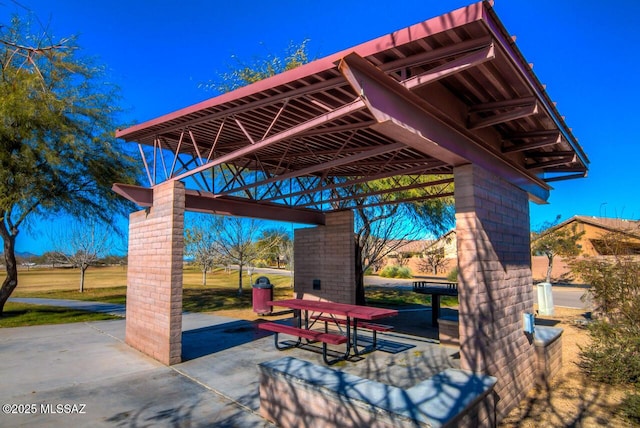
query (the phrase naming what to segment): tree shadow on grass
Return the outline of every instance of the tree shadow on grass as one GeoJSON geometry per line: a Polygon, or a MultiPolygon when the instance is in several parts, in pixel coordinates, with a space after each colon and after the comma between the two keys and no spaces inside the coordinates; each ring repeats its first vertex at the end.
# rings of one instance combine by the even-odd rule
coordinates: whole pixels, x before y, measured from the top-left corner
{"type": "Polygon", "coordinates": [[[237,289],[222,288],[202,289],[195,289],[185,288],[183,291],[183,298],[182,300],[183,310],[189,312],[198,312],[213,311],[223,309],[246,309],[252,307],[252,293],[249,291],[245,291],[239,296],[237,289]]]}
{"type": "Polygon", "coordinates": [[[99,321],[104,320],[119,319],[119,317],[104,313],[98,313],[89,311],[42,305],[36,305],[18,304],[9,302],[0,317],[0,327],[10,327],[29,326],[51,324],[59,324],[79,322],[99,321]]]}

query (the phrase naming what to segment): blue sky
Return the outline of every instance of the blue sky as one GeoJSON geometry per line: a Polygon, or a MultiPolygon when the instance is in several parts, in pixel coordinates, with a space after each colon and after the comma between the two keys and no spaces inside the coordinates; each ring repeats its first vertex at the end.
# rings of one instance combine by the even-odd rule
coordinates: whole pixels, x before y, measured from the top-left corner
{"type": "MultiPolygon", "coordinates": [[[[225,71],[233,64],[232,55],[248,61],[271,54],[280,55],[290,43],[310,39],[309,50],[313,57],[321,57],[466,5],[472,1],[455,0],[390,2],[360,1],[321,2],[301,1],[258,1],[224,2],[201,0],[166,1],[108,0],[93,2],[82,0],[0,0],[0,22],[7,22],[9,15],[31,9],[50,32],[60,38],[76,34],[85,54],[94,57],[108,68],[110,76],[120,87],[126,122],[141,122],[206,99],[215,95],[202,89],[201,84],[225,71]]],[[[548,205],[531,204],[531,224],[534,229],[560,215],[563,220],[577,214],[640,219],[639,174],[635,161],[640,158],[636,99],[640,99],[640,87],[636,77],[640,64],[640,34],[636,20],[640,13],[640,2],[633,0],[606,2],[591,0],[496,0],[495,10],[534,69],[591,160],[589,178],[555,183],[548,205]]],[[[35,224],[32,232],[23,231],[16,242],[18,251],[42,252],[47,244],[39,230],[41,225],[35,224]]]]}

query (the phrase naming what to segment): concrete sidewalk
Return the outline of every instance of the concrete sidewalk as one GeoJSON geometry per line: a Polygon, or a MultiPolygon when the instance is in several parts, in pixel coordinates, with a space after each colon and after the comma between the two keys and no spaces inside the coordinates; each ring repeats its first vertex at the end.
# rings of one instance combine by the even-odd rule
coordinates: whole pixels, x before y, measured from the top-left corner
{"type": "MultiPolygon", "coordinates": [[[[185,314],[183,318],[183,362],[168,368],[124,344],[125,320],[118,320],[71,324],[0,329],[0,348],[2,352],[0,403],[4,405],[0,420],[1,427],[35,426],[39,427],[152,426],[262,427],[271,425],[259,416],[258,371],[257,364],[290,355],[323,366],[321,355],[300,349],[279,352],[273,346],[273,337],[257,329],[255,323],[236,319],[205,314],[185,314]],[[22,412],[29,411],[33,414],[15,414],[11,411],[22,412]]],[[[384,350],[368,354],[362,360],[345,362],[334,369],[402,387],[415,384],[448,367],[457,367],[456,349],[436,345],[429,339],[393,333],[378,336],[384,350]]]]}
{"type": "Polygon", "coordinates": [[[95,312],[105,313],[117,316],[125,317],[126,312],[126,308],[124,304],[117,304],[88,301],[72,300],[58,299],[35,298],[9,298],[9,302],[29,304],[65,307],[80,310],[95,312]]]}

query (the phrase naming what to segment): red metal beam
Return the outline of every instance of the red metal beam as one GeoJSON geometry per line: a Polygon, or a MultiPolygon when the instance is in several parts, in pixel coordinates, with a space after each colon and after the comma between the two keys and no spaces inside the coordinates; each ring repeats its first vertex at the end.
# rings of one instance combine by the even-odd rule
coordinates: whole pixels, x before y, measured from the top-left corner
{"type": "MultiPolygon", "coordinates": [[[[562,143],[562,137],[560,131],[553,131],[549,133],[539,135],[532,135],[524,134],[519,138],[536,139],[536,141],[525,143],[515,143],[510,146],[502,148],[502,153],[518,152],[523,151],[537,149],[562,143]]],[[[516,138],[510,136],[509,140],[516,139],[516,138]]]]}
{"type": "Polygon", "coordinates": [[[181,180],[199,172],[203,171],[217,165],[230,162],[235,159],[242,157],[275,144],[321,125],[332,121],[338,118],[364,108],[364,104],[361,99],[353,102],[337,109],[332,112],[322,115],[267,138],[263,140],[244,147],[226,155],[221,156],[187,172],[170,179],[173,180],[181,180]]]}
{"type": "MultiPolygon", "coordinates": [[[[269,203],[264,203],[238,198],[220,198],[211,193],[189,190],[185,191],[185,209],[191,211],[222,215],[248,217],[279,221],[318,225],[323,225],[325,221],[324,214],[320,212],[301,208],[291,208],[269,203]]],[[[112,190],[118,194],[142,207],[153,207],[153,188],[146,188],[134,185],[117,183],[112,186],[112,190]]]]}
{"type": "Polygon", "coordinates": [[[452,60],[444,64],[419,75],[409,78],[402,83],[407,89],[414,89],[439,80],[451,75],[479,65],[495,58],[494,45],[492,43],[487,46],[477,51],[452,60]]]}
{"type": "MultiPolygon", "coordinates": [[[[300,204],[296,206],[302,207],[309,206],[316,204],[324,204],[343,201],[372,196],[391,194],[408,190],[431,187],[441,185],[450,184],[454,182],[454,178],[449,178],[426,183],[421,183],[417,182],[410,185],[396,187],[388,189],[373,191],[367,191],[362,194],[347,194],[324,200],[318,201],[314,201],[314,203],[300,204]]],[[[415,200],[420,200],[421,196],[425,199],[431,199],[433,195],[421,195],[415,200]]],[[[402,199],[403,202],[409,199],[402,199]]]]}
{"type": "Polygon", "coordinates": [[[339,68],[357,93],[361,95],[368,108],[380,124],[375,128],[380,132],[423,152],[456,166],[468,163],[474,163],[506,179],[529,193],[532,199],[543,202],[548,199],[550,187],[543,181],[532,175],[488,149],[471,134],[452,121],[446,123],[431,112],[431,108],[426,102],[363,58],[354,53],[343,58],[339,68]]]}
{"type": "Polygon", "coordinates": [[[149,188],[145,188],[140,186],[118,183],[114,183],[112,187],[113,191],[126,199],[142,207],[149,207],[153,205],[153,190],[149,188]]]}
{"type": "Polygon", "coordinates": [[[538,103],[534,101],[529,105],[525,106],[501,113],[497,113],[487,117],[473,120],[469,120],[469,124],[468,129],[473,130],[491,126],[502,123],[537,114],[538,112],[538,103]]]}
{"type": "Polygon", "coordinates": [[[271,196],[260,199],[263,201],[279,200],[302,195],[330,190],[343,187],[351,186],[357,184],[362,184],[367,182],[391,177],[397,175],[426,174],[429,170],[433,170],[443,165],[434,159],[433,165],[423,165],[398,171],[389,171],[369,176],[349,179],[341,182],[328,184],[311,188],[296,191],[286,194],[271,196]]]}
{"type": "Polygon", "coordinates": [[[254,182],[238,188],[231,189],[227,191],[217,193],[221,195],[229,194],[275,182],[285,180],[290,178],[308,175],[319,171],[326,170],[339,166],[357,162],[368,158],[400,150],[406,147],[403,143],[396,143],[367,149],[356,154],[339,158],[326,162],[298,170],[295,170],[259,181],[254,182]]]}
{"type": "Polygon", "coordinates": [[[219,197],[211,193],[201,192],[190,190],[186,190],[185,201],[185,209],[191,211],[223,215],[246,217],[305,224],[320,225],[325,225],[325,217],[323,213],[316,211],[299,208],[290,208],[275,204],[263,203],[245,199],[228,197],[219,197]]]}
{"type": "MultiPolygon", "coordinates": [[[[398,200],[384,201],[372,202],[358,205],[357,208],[367,208],[380,206],[395,205],[406,202],[423,201],[443,198],[452,197],[454,196],[454,192],[445,192],[426,196],[420,196],[398,200]]],[[[340,208],[337,210],[333,210],[336,211],[341,210],[346,208],[340,208]]]]}

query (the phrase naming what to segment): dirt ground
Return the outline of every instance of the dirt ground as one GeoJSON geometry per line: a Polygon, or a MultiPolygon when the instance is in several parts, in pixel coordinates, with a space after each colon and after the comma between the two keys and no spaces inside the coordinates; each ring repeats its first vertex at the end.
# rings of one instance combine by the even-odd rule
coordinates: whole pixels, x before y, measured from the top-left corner
{"type": "MultiPolygon", "coordinates": [[[[561,371],[550,383],[549,387],[532,390],[518,408],[514,409],[500,424],[500,428],[511,428],[520,427],[524,428],[581,427],[634,427],[617,415],[617,407],[624,397],[625,391],[616,387],[590,382],[580,371],[577,365],[580,347],[587,346],[589,339],[587,331],[582,323],[585,319],[583,310],[556,307],[554,316],[537,316],[543,324],[563,328],[563,366],[561,371]]],[[[217,311],[215,314],[250,320],[261,318],[250,310],[227,310],[217,311]]],[[[290,314],[283,314],[282,317],[290,317],[290,314]]]]}
{"type": "Polygon", "coordinates": [[[581,372],[578,366],[580,347],[588,347],[589,339],[587,331],[581,322],[585,320],[583,310],[556,307],[554,316],[538,316],[539,319],[564,329],[562,337],[563,353],[563,364],[561,372],[551,381],[548,388],[541,388],[531,391],[518,408],[513,410],[501,424],[501,427],[616,427],[634,427],[617,415],[617,407],[625,396],[625,391],[619,388],[589,381],[581,372]]]}

